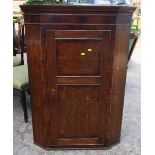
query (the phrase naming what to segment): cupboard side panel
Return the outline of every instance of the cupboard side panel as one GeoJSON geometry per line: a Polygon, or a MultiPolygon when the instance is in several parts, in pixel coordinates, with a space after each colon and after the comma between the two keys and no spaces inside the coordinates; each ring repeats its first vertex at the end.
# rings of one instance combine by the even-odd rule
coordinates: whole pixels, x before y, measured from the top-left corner
{"type": "Polygon", "coordinates": [[[114,58],[113,65],[113,69],[111,77],[112,79],[112,83],[111,96],[109,104],[110,105],[109,109],[110,115],[109,113],[110,118],[109,135],[108,146],[119,142],[120,140],[121,129],[122,119],[123,108],[124,100],[124,96],[126,77],[127,65],[127,61],[128,45],[129,35],[130,25],[117,25],[116,30],[115,41],[114,58]]]}
{"type": "Polygon", "coordinates": [[[42,57],[41,41],[40,30],[40,26],[38,25],[26,25],[25,27],[27,51],[28,68],[29,74],[29,81],[31,97],[31,101],[32,117],[33,128],[34,142],[40,145],[44,145],[44,137],[43,110],[42,111],[43,105],[43,76],[42,57]]]}

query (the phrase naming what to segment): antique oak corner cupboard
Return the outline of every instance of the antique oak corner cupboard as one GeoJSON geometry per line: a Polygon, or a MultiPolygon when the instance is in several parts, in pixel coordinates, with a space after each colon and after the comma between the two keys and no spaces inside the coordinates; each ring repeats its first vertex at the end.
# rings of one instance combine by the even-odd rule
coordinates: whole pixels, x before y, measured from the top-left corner
{"type": "Polygon", "coordinates": [[[115,144],[119,143],[120,139],[124,94],[127,65],[127,60],[128,46],[131,22],[132,14],[136,7],[128,6],[99,6],[89,5],[87,6],[77,5],[20,5],[24,14],[25,24],[26,43],[27,47],[29,76],[31,96],[33,130],[34,140],[35,144],[47,149],[54,148],[101,148],[107,148],[115,144]]]}

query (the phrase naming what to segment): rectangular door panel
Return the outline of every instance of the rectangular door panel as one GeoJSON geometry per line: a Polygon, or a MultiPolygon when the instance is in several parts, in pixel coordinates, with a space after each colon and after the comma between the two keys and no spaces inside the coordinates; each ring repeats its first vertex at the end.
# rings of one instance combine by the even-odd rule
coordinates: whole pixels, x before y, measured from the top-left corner
{"type": "Polygon", "coordinates": [[[97,132],[99,129],[99,125],[100,119],[104,119],[99,117],[103,108],[102,109],[102,104],[99,103],[99,86],[58,86],[58,94],[57,105],[59,109],[59,116],[60,120],[59,133],[60,138],[87,138],[92,137],[92,138],[97,136],[97,132]]]}
{"type": "Polygon", "coordinates": [[[77,38],[69,39],[65,38],[67,39],[57,39],[56,42],[56,50],[57,60],[56,58],[57,66],[57,74],[61,76],[72,75],[70,76],[77,75],[100,75],[101,50],[101,46],[102,40],[100,39],[84,39],[80,38],[76,39],[77,38]]]}
{"type": "Polygon", "coordinates": [[[86,146],[92,145],[97,146],[104,145],[105,141],[105,116],[106,112],[105,97],[105,93],[106,79],[103,77],[106,77],[107,61],[107,56],[109,47],[110,35],[110,31],[96,31],[90,30],[74,31],[72,30],[52,31],[48,30],[47,33],[47,52],[48,64],[48,77],[49,97],[50,119],[49,132],[50,130],[49,143],[53,146],[86,146]]]}

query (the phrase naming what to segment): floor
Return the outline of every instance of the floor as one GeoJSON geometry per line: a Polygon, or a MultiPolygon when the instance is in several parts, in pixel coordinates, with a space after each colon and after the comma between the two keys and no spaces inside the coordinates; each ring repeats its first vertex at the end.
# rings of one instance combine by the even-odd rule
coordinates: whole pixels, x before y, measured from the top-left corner
{"type": "Polygon", "coordinates": [[[55,151],[48,151],[41,148],[35,145],[34,145],[33,141],[32,128],[32,123],[30,106],[30,102],[28,99],[28,111],[29,121],[26,125],[23,120],[23,113],[20,105],[19,94],[16,92],[14,92],[14,114],[13,131],[14,155],[140,155],[141,153],[141,113],[140,109],[141,105],[141,76],[140,46],[140,39],[133,54],[129,64],[128,67],[125,95],[124,107],[123,118],[121,138],[121,143],[108,150],[73,150],[68,151],[70,150],[63,151],[65,150],[55,151]]]}

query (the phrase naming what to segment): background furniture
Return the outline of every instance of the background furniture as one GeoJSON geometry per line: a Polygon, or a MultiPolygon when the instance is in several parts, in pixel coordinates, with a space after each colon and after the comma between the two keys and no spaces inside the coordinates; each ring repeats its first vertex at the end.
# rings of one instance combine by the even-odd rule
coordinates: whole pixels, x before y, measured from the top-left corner
{"type": "Polygon", "coordinates": [[[33,127],[34,139],[34,143],[44,148],[101,148],[107,148],[120,142],[121,127],[126,74],[128,59],[128,45],[130,37],[130,31],[132,14],[136,7],[128,6],[100,6],[46,5],[20,5],[21,8],[24,13],[26,39],[28,59],[28,67],[30,82],[31,100],[33,127]]]}
{"type": "Polygon", "coordinates": [[[14,68],[16,66],[23,65],[24,63],[24,53],[26,53],[25,37],[25,33],[24,24],[23,16],[18,16],[20,17],[16,17],[13,21],[13,64],[14,68]],[[18,53],[21,56],[17,56],[18,53]],[[14,27],[17,27],[17,31],[16,28],[14,27]],[[16,23],[16,26],[15,25],[16,23]]]}
{"type": "Polygon", "coordinates": [[[140,35],[140,33],[138,32],[131,32],[130,35],[129,47],[128,56],[128,62],[129,62],[133,52],[135,48],[137,42],[140,35]]]}
{"type": "Polygon", "coordinates": [[[24,119],[26,123],[28,120],[27,110],[26,103],[26,91],[30,90],[29,89],[29,86],[28,71],[27,65],[20,65],[22,66],[13,67],[13,88],[19,92],[20,93],[21,103],[23,109],[24,115],[24,119]]]}
{"type": "Polygon", "coordinates": [[[20,94],[21,104],[23,109],[24,115],[24,119],[26,123],[28,120],[27,110],[26,103],[26,91],[30,92],[29,91],[29,87],[28,70],[27,65],[24,65],[24,53],[26,52],[26,48],[24,38],[25,38],[24,29],[24,23],[23,18],[21,15],[13,20],[13,56],[13,89],[18,91],[20,94]],[[18,30],[15,29],[15,22],[18,26],[18,30]],[[18,57],[17,55],[18,53],[18,57]]]}

